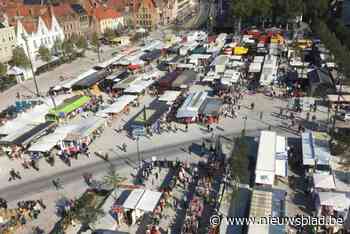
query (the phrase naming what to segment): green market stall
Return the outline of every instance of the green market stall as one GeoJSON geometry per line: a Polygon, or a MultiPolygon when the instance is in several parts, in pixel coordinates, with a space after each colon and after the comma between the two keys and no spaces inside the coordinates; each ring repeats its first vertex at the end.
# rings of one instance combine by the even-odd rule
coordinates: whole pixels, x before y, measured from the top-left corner
{"type": "Polygon", "coordinates": [[[59,119],[64,118],[71,113],[79,108],[83,107],[85,104],[89,102],[91,98],[88,96],[84,96],[78,95],[71,98],[67,99],[60,105],[55,108],[50,110],[48,114],[46,116],[46,120],[49,121],[59,121],[59,119]]]}

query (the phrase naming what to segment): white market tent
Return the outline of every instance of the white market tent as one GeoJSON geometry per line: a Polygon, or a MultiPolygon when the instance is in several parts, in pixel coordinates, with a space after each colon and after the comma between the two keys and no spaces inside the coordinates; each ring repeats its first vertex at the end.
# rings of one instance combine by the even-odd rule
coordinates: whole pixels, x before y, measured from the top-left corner
{"type": "Polygon", "coordinates": [[[256,63],[263,63],[264,61],[265,56],[255,56],[253,62],[256,63]]]}
{"type": "Polygon", "coordinates": [[[259,62],[254,62],[250,64],[249,67],[249,73],[259,73],[261,70],[262,64],[259,62]]]}
{"type": "Polygon", "coordinates": [[[80,138],[89,136],[92,132],[104,125],[106,122],[107,121],[103,118],[95,116],[92,116],[88,118],[80,121],[79,122],[79,123],[75,129],[72,132],[68,133],[68,136],[76,137],[80,137],[80,138]]]}
{"type": "Polygon", "coordinates": [[[276,134],[275,132],[267,131],[261,131],[261,133],[259,143],[257,160],[255,174],[255,183],[258,184],[274,185],[275,173],[275,168],[276,146],[276,134]]]}
{"type": "Polygon", "coordinates": [[[335,189],[336,187],[334,178],[332,174],[324,174],[314,173],[313,176],[313,180],[314,188],[319,189],[317,188],[324,189],[335,189]]]}
{"type": "Polygon", "coordinates": [[[162,195],[162,193],[160,192],[148,190],[140,189],[134,189],[129,195],[128,197],[123,204],[122,207],[128,209],[136,209],[147,212],[153,212],[156,207],[157,206],[162,195]]]}
{"type": "Polygon", "coordinates": [[[131,192],[125,201],[122,206],[127,209],[135,209],[138,203],[145,192],[145,190],[143,189],[135,189],[131,191],[131,192]]]}
{"type": "Polygon", "coordinates": [[[260,80],[260,84],[265,86],[269,85],[274,82],[277,77],[277,57],[272,55],[270,55],[266,57],[262,70],[260,80]]]}
{"type": "Polygon", "coordinates": [[[276,136],[276,162],[275,160],[276,165],[275,169],[276,175],[284,177],[287,177],[288,167],[288,160],[287,145],[287,141],[286,137],[282,136],[276,136]]]}
{"type": "Polygon", "coordinates": [[[106,114],[114,113],[119,113],[129,104],[136,99],[137,99],[137,96],[133,95],[125,95],[118,97],[114,103],[106,108],[106,109],[100,111],[95,115],[103,117],[107,115],[106,114]]]}
{"type": "Polygon", "coordinates": [[[75,129],[77,128],[77,125],[62,125],[55,129],[54,133],[53,133],[43,137],[39,139],[36,143],[32,144],[28,150],[30,152],[47,152],[51,150],[54,147],[61,141],[65,139],[67,135],[75,129]]]}
{"type": "Polygon", "coordinates": [[[341,211],[346,210],[349,208],[350,204],[350,200],[349,195],[346,194],[348,193],[338,192],[318,192],[319,201],[320,205],[333,207],[334,210],[341,211]]]}
{"type": "Polygon", "coordinates": [[[312,133],[310,132],[305,132],[307,133],[302,133],[301,137],[302,143],[303,164],[304,165],[314,165],[315,161],[313,160],[315,159],[313,146],[312,133]]]}
{"type": "Polygon", "coordinates": [[[178,109],[176,117],[179,118],[194,117],[198,115],[198,112],[202,104],[203,104],[207,97],[208,93],[206,92],[196,92],[189,94],[189,95],[184,102],[180,108],[178,109]]]}
{"type": "Polygon", "coordinates": [[[160,192],[148,190],[145,190],[145,191],[143,194],[136,207],[136,209],[142,210],[148,212],[153,212],[156,207],[157,206],[162,195],[162,193],[160,192]]]}
{"type": "Polygon", "coordinates": [[[180,91],[166,90],[163,95],[159,97],[159,101],[163,101],[169,103],[173,103],[178,97],[181,93],[180,91]]]}
{"type": "Polygon", "coordinates": [[[221,79],[221,83],[225,85],[230,85],[234,84],[238,82],[240,77],[240,72],[235,70],[229,69],[231,70],[225,70],[223,77],[221,79]]]}
{"type": "Polygon", "coordinates": [[[142,92],[156,81],[152,79],[147,80],[139,79],[140,80],[136,80],[130,84],[130,86],[124,90],[124,93],[133,93],[138,94],[142,92]]]}
{"type": "Polygon", "coordinates": [[[331,156],[330,151],[328,140],[321,134],[323,133],[313,132],[306,132],[308,133],[303,133],[301,137],[302,139],[303,164],[304,165],[314,166],[315,164],[320,165],[329,165],[330,160],[331,156]]]}

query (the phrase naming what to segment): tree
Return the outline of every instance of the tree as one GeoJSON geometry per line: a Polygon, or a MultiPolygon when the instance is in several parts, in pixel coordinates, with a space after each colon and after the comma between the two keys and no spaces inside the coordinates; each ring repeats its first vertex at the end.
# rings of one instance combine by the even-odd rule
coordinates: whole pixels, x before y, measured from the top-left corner
{"type": "Polygon", "coordinates": [[[234,147],[231,153],[231,156],[229,160],[230,168],[230,175],[232,179],[241,181],[245,181],[250,178],[248,178],[248,166],[249,162],[248,157],[248,147],[244,134],[242,130],[242,135],[234,140],[234,147]]]}
{"type": "Polygon", "coordinates": [[[79,36],[77,41],[76,44],[77,48],[85,50],[87,49],[88,45],[86,38],[83,36],[79,36]]]}
{"type": "Polygon", "coordinates": [[[75,201],[73,206],[68,214],[68,218],[71,220],[75,220],[80,222],[83,225],[89,226],[91,229],[93,226],[105,213],[102,209],[98,208],[96,208],[95,195],[89,192],[85,194],[80,198],[75,201]]]}
{"type": "Polygon", "coordinates": [[[257,0],[256,3],[255,7],[255,11],[262,19],[263,24],[263,28],[265,27],[265,23],[266,17],[270,16],[272,11],[272,4],[271,0],[257,0]]]}
{"type": "Polygon", "coordinates": [[[62,44],[62,49],[64,56],[66,56],[70,57],[74,52],[74,47],[73,43],[69,40],[65,40],[62,44]]]}
{"type": "Polygon", "coordinates": [[[110,164],[108,168],[107,174],[105,175],[103,179],[104,179],[104,183],[109,186],[114,190],[115,190],[119,187],[122,182],[126,180],[125,178],[120,176],[117,172],[114,165],[112,164],[110,164]]]}
{"type": "Polygon", "coordinates": [[[16,66],[24,68],[28,68],[30,65],[30,61],[25,52],[23,48],[21,47],[17,47],[13,50],[12,63],[16,66]]]}
{"type": "Polygon", "coordinates": [[[108,27],[104,33],[104,37],[108,40],[111,41],[116,35],[115,31],[109,28],[108,27]]]}
{"type": "Polygon", "coordinates": [[[49,49],[46,47],[42,45],[41,45],[38,51],[39,55],[41,59],[42,60],[48,63],[49,62],[52,60],[52,55],[49,49]]]}
{"type": "Polygon", "coordinates": [[[5,64],[1,63],[0,64],[0,76],[2,76],[6,75],[7,71],[7,66],[5,64]]]}
{"type": "Polygon", "coordinates": [[[93,33],[91,40],[92,47],[93,45],[96,49],[98,54],[98,61],[101,62],[100,49],[100,43],[98,34],[96,33],[97,32],[93,33]]]}
{"type": "Polygon", "coordinates": [[[62,50],[62,40],[58,38],[58,39],[55,40],[53,47],[53,52],[55,55],[59,54],[62,50]]]}
{"type": "Polygon", "coordinates": [[[233,0],[232,6],[234,7],[232,9],[234,17],[237,17],[238,19],[238,33],[240,33],[241,29],[242,20],[246,19],[251,16],[252,16],[253,11],[255,2],[252,0],[233,0]]]}

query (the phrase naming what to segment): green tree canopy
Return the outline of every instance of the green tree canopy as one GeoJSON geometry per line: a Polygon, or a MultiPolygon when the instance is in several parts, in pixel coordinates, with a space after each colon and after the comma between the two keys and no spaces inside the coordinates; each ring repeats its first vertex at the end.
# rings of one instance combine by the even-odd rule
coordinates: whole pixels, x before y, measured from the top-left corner
{"type": "Polygon", "coordinates": [[[99,37],[97,33],[93,33],[92,35],[91,42],[92,46],[95,46],[93,47],[98,48],[100,45],[99,37]]]}
{"type": "Polygon", "coordinates": [[[68,214],[70,219],[79,221],[81,224],[90,226],[91,227],[106,213],[101,209],[96,207],[94,194],[90,193],[86,193],[80,198],[75,201],[74,206],[73,206],[68,214]]]}
{"type": "Polygon", "coordinates": [[[52,59],[52,55],[49,49],[46,47],[42,45],[41,45],[38,51],[39,55],[42,60],[46,62],[50,62],[52,59]]]}
{"type": "Polygon", "coordinates": [[[70,56],[70,55],[74,53],[74,44],[69,40],[65,40],[62,44],[62,48],[64,55],[70,56]]]}
{"type": "Polygon", "coordinates": [[[23,48],[21,47],[17,47],[13,50],[12,63],[16,66],[24,68],[28,68],[30,65],[30,61],[25,52],[23,48]]]}
{"type": "Polygon", "coordinates": [[[105,175],[103,179],[104,179],[104,183],[112,188],[113,188],[113,190],[117,189],[124,180],[125,182],[125,178],[120,176],[117,172],[114,165],[112,164],[110,164],[108,168],[107,174],[105,175]]]}
{"type": "Polygon", "coordinates": [[[7,71],[7,66],[5,64],[1,63],[0,64],[0,76],[2,76],[6,75],[7,71]]]}
{"type": "Polygon", "coordinates": [[[245,181],[249,180],[248,167],[249,162],[248,157],[248,145],[245,138],[244,133],[243,131],[241,136],[235,139],[234,144],[234,148],[231,153],[231,157],[229,158],[230,170],[230,174],[231,178],[237,180],[241,181],[245,181]]]}
{"type": "Polygon", "coordinates": [[[110,41],[116,37],[116,35],[115,31],[109,28],[108,27],[104,33],[104,37],[108,40],[110,41]]]}
{"type": "Polygon", "coordinates": [[[77,41],[76,44],[77,48],[81,49],[85,49],[83,50],[87,49],[88,45],[86,38],[83,36],[79,36],[77,41]]]}

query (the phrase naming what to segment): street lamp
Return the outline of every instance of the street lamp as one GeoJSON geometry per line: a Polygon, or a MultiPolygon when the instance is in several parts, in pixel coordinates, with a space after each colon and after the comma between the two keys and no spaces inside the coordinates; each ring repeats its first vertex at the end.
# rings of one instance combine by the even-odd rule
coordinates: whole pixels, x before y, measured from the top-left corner
{"type": "Polygon", "coordinates": [[[244,122],[244,126],[243,131],[247,130],[246,129],[246,126],[247,116],[244,116],[243,118],[244,122]]]}
{"type": "Polygon", "coordinates": [[[141,156],[139,146],[139,140],[140,136],[139,135],[136,137],[137,147],[137,153],[138,157],[139,167],[141,168],[142,163],[141,158],[141,156]]]}
{"type": "Polygon", "coordinates": [[[33,65],[29,51],[28,40],[28,38],[23,32],[22,35],[21,35],[24,41],[25,41],[26,47],[27,52],[29,61],[30,62],[31,72],[32,70],[33,80],[35,85],[36,93],[37,96],[40,97],[40,94],[36,78],[33,65]]]}

